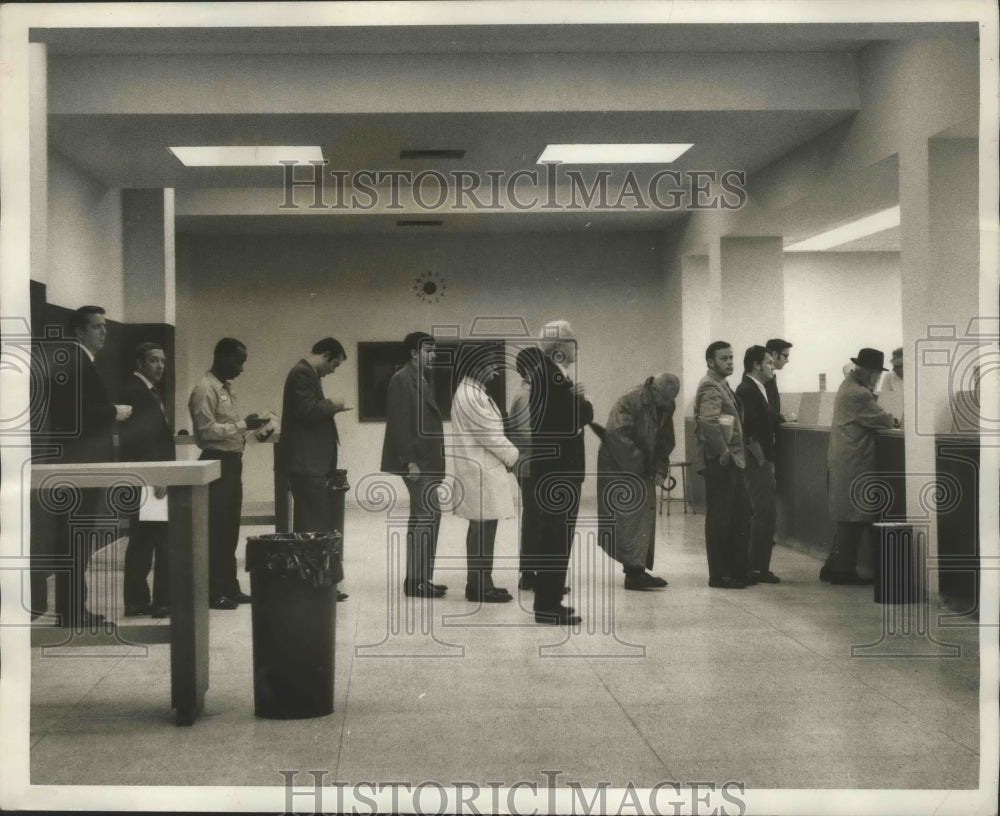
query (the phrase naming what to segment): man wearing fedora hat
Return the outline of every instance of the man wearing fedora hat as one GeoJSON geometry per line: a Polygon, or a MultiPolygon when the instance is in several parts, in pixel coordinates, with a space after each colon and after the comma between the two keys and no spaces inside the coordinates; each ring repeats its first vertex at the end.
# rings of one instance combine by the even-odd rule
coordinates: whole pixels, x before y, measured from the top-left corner
{"type": "Polygon", "coordinates": [[[892,428],[899,425],[893,416],[878,405],[873,392],[885,368],[883,351],[863,347],[852,361],[856,367],[848,372],[836,395],[828,452],[828,495],[831,519],[837,524],[830,553],[820,573],[820,580],[836,584],[858,584],[871,582],[858,575],[856,568],[857,554],[863,533],[876,519],[875,514],[867,512],[852,499],[852,484],[859,476],[876,471],[875,439],[877,430],[892,428]]]}

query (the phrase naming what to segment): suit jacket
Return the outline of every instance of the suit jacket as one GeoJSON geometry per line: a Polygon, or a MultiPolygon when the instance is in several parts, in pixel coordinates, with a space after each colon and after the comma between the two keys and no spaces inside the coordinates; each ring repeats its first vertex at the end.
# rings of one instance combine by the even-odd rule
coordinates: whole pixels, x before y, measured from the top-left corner
{"type": "Polygon", "coordinates": [[[735,392],[743,407],[742,425],[746,450],[761,464],[766,461],[775,462],[775,430],[777,422],[765,396],[755,382],[748,374],[744,374],[741,382],[735,392]]]}
{"type": "Polygon", "coordinates": [[[531,442],[540,457],[531,459],[531,475],[538,476],[553,473],[572,474],[582,480],[586,469],[584,436],[583,429],[594,420],[593,406],[589,401],[573,394],[573,384],[550,358],[545,356],[540,367],[533,375],[530,393],[542,395],[537,399],[538,411],[532,418],[531,442]]]}
{"type": "Polygon", "coordinates": [[[728,449],[734,464],[741,468],[745,466],[745,455],[742,425],[742,408],[739,399],[729,387],[725,379],[710,369],[699,384],[696,394],[694,408],[696,427],[697,447],[693,464],[696,472],[705,472],[708,461],[717,462],[720,456],[728,449]],[[731,417],[731,433],[723,430],[726,421],[722,417],[731,417]]]}
{"type": "Polygon", "coordinates": [[[94,364],[80,344],[74,342],[57,351],[67,351],[66,363],[61,363],[54,359],[49,363],[52,376],[49,382],[48,426],[52,441],[62,445],[62,454],[57,461],[71,463],[115,461],[112,434],[116,412],[94,364]]]}
{"type": "Polygon", "coordinates": [[[319,476],[326,476],[336,469],[339,438],[334,417],[336,410],[331,400],[325,398],[319,374],[309,362],[303,359],[292,368],[286,378],[284,387],[280,437],[278,445],[278,466],[283,472],[319,476]]]}
{"type": "Polygon", "coordinates": [[[128,377],[121,391],[121,403],[131,405],[133,409],[132,415],[120,425],[119,436],[119,458],[123,461],[173,461],[176,457],[173,433],[157,397],[139,377],[133,374],[128,377]]]}
{"type": "Polygon", "coordinates": [[[779,423],[786,421],[781,413],[781,408],[780,395],[777,385],[776,377],[772,377],[765,385],[765,389],[767,393],[769,407],[775,421],[779,423]]]}
{"type": "Polygon", "coordinates": [[[445,474],[442,415],[436,403],[431,386],[420,378],[415,361],[411,361],[395,373],[389,382],[387,396],[387,417],[381,464],[381,471],[403,476],[408,473],[408,462],[415,462],[423,474],[445,474]]]}

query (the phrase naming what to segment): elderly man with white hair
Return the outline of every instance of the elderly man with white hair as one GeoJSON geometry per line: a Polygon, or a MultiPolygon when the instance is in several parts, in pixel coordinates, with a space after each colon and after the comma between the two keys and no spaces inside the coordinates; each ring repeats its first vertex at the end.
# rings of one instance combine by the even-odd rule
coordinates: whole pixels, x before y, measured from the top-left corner
{"type": "Polygon", "coordinates": [[[531,424],[531,471],[525,486],[526,502],[533,531],[524,545],[530,550],[521,557],[525,567],[520,587],[535,589],[534,610],[536,622],[553,625],[573,625],[581,621],[572,608],[561,604],[585,469],[584,428],[594,420],[593,407],[585,397],[582,386],[573,379],[576,356],[575,334],[568,321],[560,320],[543,325],[540,345],[543,353],[541,364],[532,374],[531,392],[538,411],[533,412],[531,424]]]}
{"type": "Polygon", "coordinates": [[[661,486],[668,472],[669,456],[674,447],[673,414],[680,385],[678,377],[670,372],[649,378],[619,398],[611,410],[598,453],[598,478],[597,482],[599,515],[609,524],[602,524],[599,542],[606,553],[623,565],[625,590],[648,590],[667,586],[667,580],[649,574],[646,570],[652,569],[655,549],[656,487],[661,486]]]}

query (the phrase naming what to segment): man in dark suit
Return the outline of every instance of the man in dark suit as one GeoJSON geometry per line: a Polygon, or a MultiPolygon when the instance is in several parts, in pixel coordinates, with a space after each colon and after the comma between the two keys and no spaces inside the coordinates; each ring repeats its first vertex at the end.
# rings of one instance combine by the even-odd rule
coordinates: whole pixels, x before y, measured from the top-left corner
{"type": "MultiPolygon", "coordinates": [[[[765,349],[773,358],[775,372],[782,370],[789,360],[792,343],[779,338],[773,338],[766,341],[765,349]]],[[[765,387],[767,392],[769,405],[778,423],[797,421],[794,413],[782,415],[780,396],[778,389],[776,375],[767,382],[765,387]]]]}
{"type": "MultiPolygon", "coordinates": [[[[340,342],[330,336],[314,344],[310,353],[293,367],[286,378],[283,394],[282,425],[277,454],[278,469],[287,476],[294,503],[293,528],[295,532],[322,532],[333,529],[326,481],[336,471],[339,439],[335,418],[337,413],[347,410],[342,399],[332,400],[324,396],[321,379],[336,370],[346,360],[346,353],[340,342]]],[[[346,600],[347,594],[338,591],[338,601],[346,600]]]]}
{"type": "Polygon", "coordinates": [[[561,605],[586,466],[583,428],[594,420],[593,405],[585,398],[582,384],[573,381],[571,369],[576,360],[576,343],[574,331],[566,320],[549,322],[543,327],[541,345],[543,358],[531,386],[532,395],[538,409],[532,420],[531,433],[532,458],[525,492],[532,497],[525,505],[531,507],[535,529],[527,543],[531,551],[523,560],[527,568],[521,579],[527,576],[535,591],[533,610],[536,622],[553,625],[570,625],[582,622],[571,607],[561,605]]]}
{"type": "Polygon", "coordinates": [[[744,375],[735,393],[743,407],[743,428],[746,454],[746,465],[743,473],[745,486],[751,506],[749,557],[750,575],[759,583],[778,583],[780,579],[770,571],[770,566],[776,517],[776,487],[774,471],[776,414],[769,407],[766,384],[773,379],[774,366],[773,357],[763,346],[756,345],[747,349],[744,358],[744,375]]]}
{"type": "Polygon", "coordinates": [[[693,469],[704,476],[706,496],[705,538],[709,570],[709,587],[739,589],[756,582],[748,573],[747,559],[750,510],[742,474],[746,461],[742,425],[742,405],[725,379],[734,371],[732,346],[724,341],[715,341],[708,346],[705,354],[708,370],[698,386],[694,405],[697,445],[693,469]]]}
{"type": "MultiPolygon", "coordinates": [[[[115,422],[126,420],[131,414],[131,406],[112,404],[93,361],[105,344],[107,333],[104,309],[98,306],[83,306],[75,311],[68,322],[74,341],[54,363],[48,396],[48,432],[50,441],[59,447],[59,455],[50,461],[57,463],[109,462],[114,460],[112,432],[115,422]]],[[[42,503],[51,515],[50,551],[38,554],[32,577],[32,614],[37,618],[47,607],[47,574],[55,573],[55,601],[56,625],[80,629],[101,625],[105,616],[88,611],[86,607],[87,592],[85,574],[93,549],[91,537],[84,530],[74,534],[69,516],[84,517],[100,515],[101,489],[85,488],[72,491],[76,501],[74,507],[55,509],[59,500],[47,501],[43,496],[42,503]]]]}
{"type": "Polygon", "coordinates": [[[441,514],[438,491],[445,474],[442,415],[436,403],[428,376],[428,367],[433,358],[433,338],[424,332],[412,332],[403,341],[409,360],[390,380],[387,395],[387,417],[381,464],[381,471],[401,476],[409,494],[410,508],[406,544],[406,575],[403,586],[405,595],[420,597],[442,597],[447,587],[431,582],[433,572],[441,514]]]}
{"type": "MultiPolygon", "coordinates": [[[[135,354],[136,369],[122,388],[121,401],[132,407],[132,417],[121,426],[119,437],[119,454],[122,462],[173,461],[176,457],[173,432],[167,419],[163,399],[157,387],[165,372],[166,356],[162,346],[153,342],[144,342],[137,347],[135,354]]],[[[124,561],[124,615],[128,617],[150,614],[155,618],[165,618],[169,613],[168,528],[167,521],[144,521],[136,513],[130,520],[130,533],[124,561]],[[147,581],[155,554],[155,567],[152,597],[147,581]]],[[[152,492],[157,500],[166,498],[166,487],[153,487],[152,492]]]]}

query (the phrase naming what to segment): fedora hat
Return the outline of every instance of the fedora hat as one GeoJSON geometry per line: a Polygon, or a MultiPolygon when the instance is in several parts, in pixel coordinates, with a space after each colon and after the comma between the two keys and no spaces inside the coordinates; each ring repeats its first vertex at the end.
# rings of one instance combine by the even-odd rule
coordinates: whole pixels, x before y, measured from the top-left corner
{"type": "Polygon", "coordinates": [[[888,369],[884,368],[885,357],[883,352],[872,348],[861,348],[856,358],[851,358],[851,362],[862,368],[873,370],[887,371],[888,369]]]}

